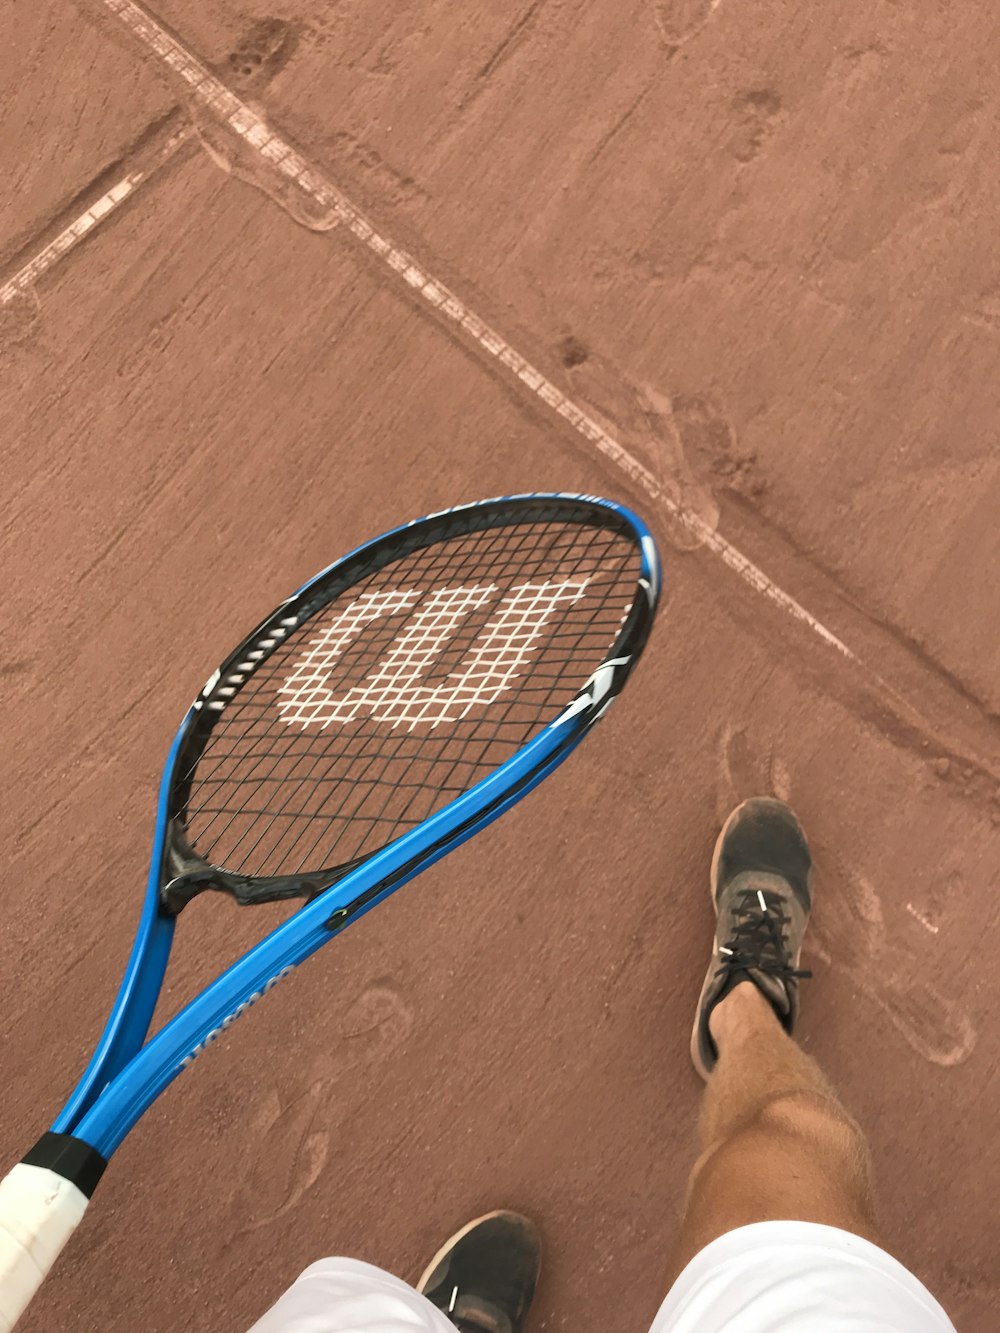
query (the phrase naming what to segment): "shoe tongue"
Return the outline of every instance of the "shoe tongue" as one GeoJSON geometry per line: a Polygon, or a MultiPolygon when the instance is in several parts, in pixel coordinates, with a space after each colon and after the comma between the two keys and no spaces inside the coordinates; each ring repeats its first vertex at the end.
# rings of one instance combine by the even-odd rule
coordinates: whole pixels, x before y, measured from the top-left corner
{"type": "MultiPolygon", "coordinates": [[[[733,888],[742,893],[756,894],[765,898],[769,894],[784,896],[788,893],[787,883],[781,876],[766,871],[757,869],[742,872],[732,882],[733,888]]],[[[788,991],[782,979],[758,968],[747,968],[745,974],[753,981],[782,1017],[789,1015],[791,1006],[788,991]]]]}
{"type": "Polygon", "coordinates": [[[790,1003],[787,988],[781,979],[759,969],[755,968],[749,968],[746,974],[782,1016],[787,1016],[790,1011],[790,1003]]]}

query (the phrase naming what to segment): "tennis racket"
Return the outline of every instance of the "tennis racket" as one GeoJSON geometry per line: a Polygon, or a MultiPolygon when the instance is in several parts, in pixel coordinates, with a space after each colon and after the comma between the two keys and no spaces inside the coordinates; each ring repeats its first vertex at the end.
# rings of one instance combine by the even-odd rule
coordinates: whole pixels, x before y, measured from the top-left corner
{"type": "Polygon", "coordinates": [[[491,500],[442,512],[398,528],[355,550],[304,585],[255,629],[210,677],[180,725],[163,772],[144,907],[121,987],[91,1061],[54,1125],[0,1183],[0,1331],[12,1328],[78,1223],[113,1152],[166,1086],[302,961],[406,882],[508,809],[561,763],[620,692],[647,640],[657,601],[661,573],[654,541],[642,522],[622,506],[590,496],[533,495],[491,500]],[[246,905],[300,897],[304,903],[146,1040],[180,913],[197,893],[219,891],[246,905]]]}

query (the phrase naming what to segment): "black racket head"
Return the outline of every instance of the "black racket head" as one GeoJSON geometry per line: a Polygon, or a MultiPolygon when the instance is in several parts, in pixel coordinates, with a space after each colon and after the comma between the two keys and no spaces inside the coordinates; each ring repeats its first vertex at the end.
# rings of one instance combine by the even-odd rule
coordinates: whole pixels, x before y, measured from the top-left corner
{"type": "Polygon", "coordinates": [[[316,577],[257,627],[209,679],[183,726],[170,775],[160,903],[174,913],[205,887],[227,891],[243,904],[316,895],[478,783],[571,709],[568,737],[591,723],[620,689],[649,633],[660,575],[652,539],[634,516],[615,504],[585,497],[533,496],[483,502],[419,520],[369,543],[316,577]]]}

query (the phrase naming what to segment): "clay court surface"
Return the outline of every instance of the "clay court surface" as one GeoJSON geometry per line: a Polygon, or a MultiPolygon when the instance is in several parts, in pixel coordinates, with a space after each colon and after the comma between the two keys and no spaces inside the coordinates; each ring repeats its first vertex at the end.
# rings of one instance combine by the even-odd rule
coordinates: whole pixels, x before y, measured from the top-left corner
{"type": "MultiPolygon", "coordinates": [[[[0,56],[3,198],[0,216],[6,759],[2,769],[4,1161],[13,1163],[51,1121],[98,1035],[131,942],[146,868],[159,772],[176,725],[207,674],[248,628],[319,567],[394,523],[469,499],[543,488],[603,494],[632,504],[656,529],[667,569],[665,603],[641,668],[596,735],[537,793],[312,959],[162,1097],[115,1158],[88,1217],[22,1325],[25,1330],[244,1330],[308,1262],[328,1252],[359,1255],[412,1279],[449,1230],[492,1205],[536,1216],[548,1246],[534,1329],[644,1333],[657,1305],[689,1167],[700,1086],[686,1055],[690,1020],[711,937],[706,868],[719,823],[737,798],[768,791],[792,801],[813,841],[819,875],[801,1034],[872,1135],[887,1237],[968,1333],[997,1329],[998,1063],[995,970],[1000,941],[1000,542],[1000,264],[996,244],[1000,40],[980,5],[738,0],[541,0],[459,6],[438,0],[157,1],[152,22],[125,0],[15,0],[13,33],[0,56]],[[545,404],[503,348],[529,361],[561,394],[545,404]],[[430,275],[461,298],[464,330],[425,286],[430,275]],[[588,440],[573,409],[608,433],[588,440]],[[362,213],[389,250],[363,240],[362,213]],[[485,350],[475,320],[504,340],[485,350]]],[[[188,909],[162,1006],[167,1014],[262,930],[261,914],[201,898],[188,909]]]]}

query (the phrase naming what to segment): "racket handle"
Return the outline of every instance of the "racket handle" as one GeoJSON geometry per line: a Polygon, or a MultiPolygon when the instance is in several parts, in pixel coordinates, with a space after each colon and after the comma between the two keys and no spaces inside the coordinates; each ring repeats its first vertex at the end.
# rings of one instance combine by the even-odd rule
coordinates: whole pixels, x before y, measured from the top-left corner
{"type": "Polygon", "coordinates": [[[82,1218],[105,1161],[86,1144],[69,1136],[49,1133],[0,1182],[0,1333],[10,1333],[82,1218]]]}

